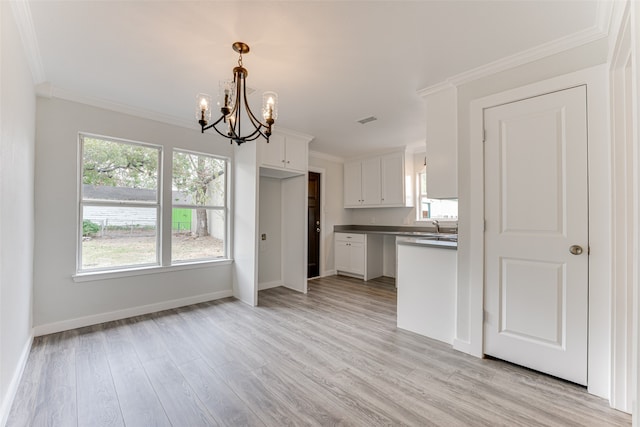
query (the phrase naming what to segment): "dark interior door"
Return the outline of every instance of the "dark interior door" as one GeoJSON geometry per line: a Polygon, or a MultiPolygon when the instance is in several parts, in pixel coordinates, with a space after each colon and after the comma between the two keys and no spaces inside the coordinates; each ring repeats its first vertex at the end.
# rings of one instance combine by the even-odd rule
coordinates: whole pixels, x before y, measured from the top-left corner
{"type": "Polygon", "coordinates": [[[321,228],[320,219],[320,173],[309,172],[308,181],[308,278],[317,277],[320,275],[319,267],[320,261],[320,232],[321,228]]]}

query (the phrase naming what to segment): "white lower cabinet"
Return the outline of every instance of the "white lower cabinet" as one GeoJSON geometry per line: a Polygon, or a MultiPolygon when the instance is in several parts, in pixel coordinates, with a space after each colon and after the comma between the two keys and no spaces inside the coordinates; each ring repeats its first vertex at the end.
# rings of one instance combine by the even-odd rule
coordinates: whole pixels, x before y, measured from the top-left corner
{"type": "Polygon", "coordinates": [[[457,251],[452,249],[406,244],[399,240],[397,246],[397,328],[408,330],[452,345],[454,338],[457,276],[457,251]]]}
{"type": "Polygon", "coordinates": [[[369,235],[354,233],[335,233],[335,265],[337,274],[342,274],[361,278],[366,281],[373,278],[382,276],[382,236],[369,235]]]}

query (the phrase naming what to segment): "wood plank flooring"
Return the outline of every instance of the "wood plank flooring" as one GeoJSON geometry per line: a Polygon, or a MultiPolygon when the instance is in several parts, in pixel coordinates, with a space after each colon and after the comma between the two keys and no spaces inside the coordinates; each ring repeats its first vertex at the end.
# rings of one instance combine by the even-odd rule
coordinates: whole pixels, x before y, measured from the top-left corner
{"type": "Polygon", "coordinates": [[[499,361],[475,358],[452,350],[449,346],[396,328],[396,295],[393,281],[385,278],[368,282],[337,276],[310,281],[308,296],[280,287],[259,292],[260,307],[251,307],[230,298],[36,338],[7,426],[305,426],[397,426],[630,426],[630,416],[609,408],[606,401],[587,394],[584,388],[499,361]]]}

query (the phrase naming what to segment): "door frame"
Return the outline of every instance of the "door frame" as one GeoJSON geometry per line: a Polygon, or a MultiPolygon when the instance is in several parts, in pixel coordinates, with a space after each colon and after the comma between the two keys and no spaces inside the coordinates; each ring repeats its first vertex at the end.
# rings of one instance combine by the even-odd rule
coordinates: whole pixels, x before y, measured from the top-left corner
{"type": "Polygon", "coordinates": [[[608,65],[601,65],[474,100],[470,104],[470,160],[469,215],[460,221],[461,235],[467,230],[468,240],[462,235],[460,240],[469,254],[469,285],[459,281],[458,286],[459,303],[454,347],[479,357],[484,357],[483,342],[485,260],[484,247],[484,147],[483,140],[484,110],[491,107],[557,91],[580,85],[587,85],[587,102],[589,214],[589,238],[591,250],[589,261],[589,277],[588,392],[608,399],[610,394],[611,342],[611,226],[611,185],[611,143],[609,135],[608,109],[609,97],[607,85],[608,77],[608,65]],[[460,295],[468,302],[468,312],[461,306],[460,295]]]}
{"type": "Polygon", "coordinates": [[[320,259],[319,266],[319,277],[323,277],[327,275],[325,270],[326,266],[325,257],[325,241],[327,236],[325,224],[326,219],[325,212],[325,207],[326,169],[313,166],[309,166],[308,171],[320,174],[320,216],[321,228],[319,246],[319,255],[320,259]]]}

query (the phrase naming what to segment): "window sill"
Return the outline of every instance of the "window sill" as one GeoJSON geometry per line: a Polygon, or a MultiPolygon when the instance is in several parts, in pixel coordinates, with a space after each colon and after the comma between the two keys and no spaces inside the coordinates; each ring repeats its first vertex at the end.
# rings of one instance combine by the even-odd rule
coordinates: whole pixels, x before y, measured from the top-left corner
{"type": "Polygon", "coordinates": [[[133,269],[112,270],[108,271],[88,272],[78,273],[72,276],[73,282],[85,282],[103,280],[153,274],[159,274],[177,271],[204,268],[208,268],[218,266],[229,265],[234,261],[230,259],[222,259],[220,260],[210,260],[197,262],[177,264],[169,266],[157,266],[141,267],[133,269]]]}

